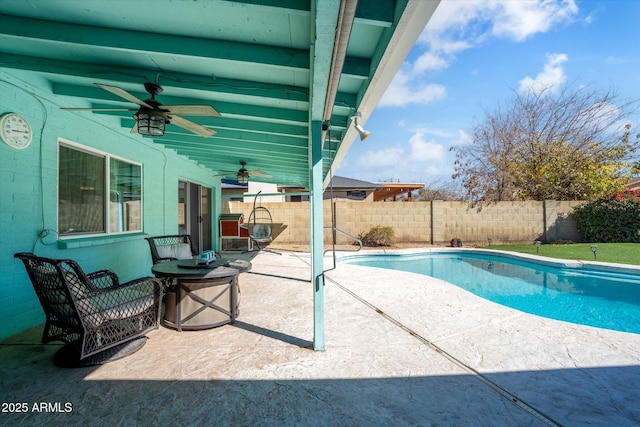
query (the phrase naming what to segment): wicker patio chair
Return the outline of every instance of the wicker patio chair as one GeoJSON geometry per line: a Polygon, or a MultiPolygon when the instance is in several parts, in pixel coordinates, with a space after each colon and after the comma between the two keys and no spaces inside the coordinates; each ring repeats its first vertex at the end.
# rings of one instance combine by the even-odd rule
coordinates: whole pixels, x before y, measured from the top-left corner
{"type": "Polygon", "coordinates": [[[153,264],[175,260],[191,258],[199,253],[196,246],[189,235],[184,234],[182,235],[174,235],[158,236],[145,238],[148,242],[150,247],[153,264]]]}
{"type": "MultiPolygon", "coordinates": [[[[198,254],[198,250],[189,235],[183,234],[181,235],[170,235],[150,237],[146,238],[150,247],[152,261],[154,265],[159,263],[182,259],[187,259],[192,258],[198,254]]],[[[176,284],[176,280],[169,277],[166,277],[161,279],[165,291],[173,290],[176,284]]]]}
{"type": "Polygon", "coordinates": [[[42,339],[43,344],[58,340],[67,343],[54,355],[54,364],[66,367],[91,366],[122,358],[140,349],[146,342],[145,334],[159,325],[162,284],[157,278],[143,278],[120,284],[116,274],[108,270],[101,270],[86,275],[76,261],[65,259],[52,259],[35,256],[31,253],[17,253],[13,256],[22,260],[46,316],[46,321],[42,339]]]}

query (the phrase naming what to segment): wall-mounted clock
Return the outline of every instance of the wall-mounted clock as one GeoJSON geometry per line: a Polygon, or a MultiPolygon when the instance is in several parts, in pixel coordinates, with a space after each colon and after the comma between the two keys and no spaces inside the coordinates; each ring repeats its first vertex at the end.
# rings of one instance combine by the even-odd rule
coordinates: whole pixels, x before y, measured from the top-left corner
{"type": "Polygon", "coordinates": [[[23,149],[29,146],[32,140],[32,130],[30,125],[26,119],[20,115],[13,113],[4,114],[0,119],[0,138],[8,145],[16,149],[23,149]]]}

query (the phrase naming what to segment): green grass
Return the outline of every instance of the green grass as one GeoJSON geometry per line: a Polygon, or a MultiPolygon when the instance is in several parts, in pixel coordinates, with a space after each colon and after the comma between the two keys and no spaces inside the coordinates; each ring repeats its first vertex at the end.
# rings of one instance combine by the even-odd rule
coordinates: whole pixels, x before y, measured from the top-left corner
{"type": "MultiPolygon", "coordinates": [[[[597,248],[595,260],[605,262],[640,265],[640,243],[596,243],[597,248]]],[[[594,261],[594,255],[590,248],[591,244],[585,242],[584,244],[546,245],[541,245],[537,254],[543,256],[564,259],[594,261]]],[[[536,254],[536,247],[533,243],[526,245],[498,245],[486,246],[483,248],[509,251],[530,254],[536,254]]]]}

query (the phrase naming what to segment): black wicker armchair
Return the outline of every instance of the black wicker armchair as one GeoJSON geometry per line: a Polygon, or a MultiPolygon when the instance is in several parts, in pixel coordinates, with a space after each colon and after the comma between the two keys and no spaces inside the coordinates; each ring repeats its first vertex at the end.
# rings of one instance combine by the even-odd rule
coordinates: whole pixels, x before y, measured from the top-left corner
{"type": "Polygon", "coordinates": [[[191,258],[196,255],[198,255],[198,250],[194,243],[191,239],[189,235],[183,234],[185,235],[174,235],[158,236],[146,238],[150,247],[153,264],[175,260],[191,258]]]}
{"type": "Polygon", "coordinates": [[[55,355],[54,363],[60,366],[71,367],[96,365],[127,356],[140,349],[146,342],[145,332],[158,328],[159,323],[162,285],[158,279],[143,278],[120,284],[117,276],[109,270],[101,270],[86,275],[76,261],[65,259],[52,259],[35,256],[31,253],[16,253],[14,257],[21,259],[24,264],[46,316],[46,321],[42,339],[43,343],[58,341],[66,343],[55,355]]]}

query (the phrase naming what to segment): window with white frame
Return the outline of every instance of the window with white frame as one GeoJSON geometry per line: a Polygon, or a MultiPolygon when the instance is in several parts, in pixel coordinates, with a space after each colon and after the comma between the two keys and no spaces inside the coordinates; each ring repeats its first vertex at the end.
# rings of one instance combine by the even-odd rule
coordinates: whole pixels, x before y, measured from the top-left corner
{"type": "Polygon", "coordinates": [[[58,179],[58,232],[60,237],[76,237],[80,235],[112,234],[142,231],[142,165],[101,152],[74,144],[60,141],[59,146],[58,179]]]}

